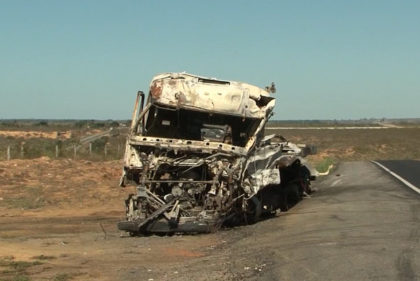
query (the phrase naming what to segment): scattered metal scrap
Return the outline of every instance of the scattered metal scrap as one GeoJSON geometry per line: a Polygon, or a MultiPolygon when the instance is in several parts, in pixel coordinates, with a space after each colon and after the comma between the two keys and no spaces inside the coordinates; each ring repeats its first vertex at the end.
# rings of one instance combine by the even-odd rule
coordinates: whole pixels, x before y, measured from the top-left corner
{"type": "MultiPolygon", "coordinates": [[[[223,225],[234,225],[255,222],[262,216],[273,213],[277,210],[286,211],[306,194],[311,192],[310,181],[314,179],[309,170],[303,163],[302,157],[311,152],[308,147],[291,143],[277,135],[264,136],[264,129],[275,105],[275,99],[265,90],[246,83],[213,79],[182,73],[165,73],[157,76],[152,80],[148,97],[145,105],[145,95],[139,91],[133,114],[131,130],[128,136],[125,153],[123,173],[120,185],[133,184],[137,185],[137,193],[130,195],[126,201],[126,220],[118,224],[119,229],[134,234],[146,233],[209,232],[223,225]]],[[[273,83],[270,91],[275,89],[273,83]]]]}

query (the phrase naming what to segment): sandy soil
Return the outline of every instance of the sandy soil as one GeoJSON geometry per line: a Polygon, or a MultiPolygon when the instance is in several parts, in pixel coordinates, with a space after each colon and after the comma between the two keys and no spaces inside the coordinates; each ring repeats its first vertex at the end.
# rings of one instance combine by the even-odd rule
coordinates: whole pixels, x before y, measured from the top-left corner
{"type": "Polygon", "coordinates": [[[418,280],[419,272],[419,219],[420,204],[417,197],[371,163],[358,162],[341,165],[332,175],[315,183],[318,191],[287,212],[279,214],[273,218],[250,225],[203,235],[189,235],[130,237],[119,232],[115,223],[125,215],[123,201],[132,190],[117,187],[122,163],[118,161],[96,162],[41,158],[33,160],[0,161],[0,280],[26,281],[31,280],[126,280],[130,281],[145,280],[149,281],[166,280],[194,281],[216,280],[336,280],[338,275],[343,280],[418,280]]]}
{"type": "Polygon", "coordinates": [[[59,138],[60,139],[67,139],[71,138],[72,134],[71,131],[60,132],[34,131],[16,131],[0,130],[0,136],[6,137],[21,138],[25,139],[34,138],[40,138],[55,139],[59,138]]]}
{"type": "Polygon", "coordinates": [[[122,163],[118,161],[100,162],[67,159],[61,160],[53,160],[45,157],[32,160],[13,160],[0,162],[0,209],[3,216],[30,216],[43,217],[50,215],[84,216],[99,213],[109,214],[121,210],[122,200],[131,190],[118,188],[118,180],[121,174],[122,163]]]}
{"type": "MultiPolygon", "coordinates": [[[[172,273],[176,274],[180,262],[206,255],[206,251],[222,243],[216,234],[193,236],[157,237],[131,238],[117,230],[116,223],[124,217],[124,200],[130,192],[134,192],[133,187],[123,188],[117,187],[122,165],[121,161],[97,162],[67,160],[52,160],[46,157],[33,160],[0,161],[0,280],[128,280],[131,267],[144,270],[143,275],[152,275],[162,266],[174,268],[172,273]],[[137,266],[141,259],[141,267],[137,266]]],[[[142,278],[135,280],[150,280],[142,278]]],[[[137,273],[131,277],[136,278],[137,273]]]]}
{"type": "MultiPolygon", "coordinates": [[[[0,130],[0,137],[7,137],[23,139],[41,138],[46,139],[59,139],[64,140],[72,138],[74,133],[70,130],[62,131],[55,131],[33,130],[0,130]]],[[[90,129],[82,134],[87,136],[97,134],[103,132],[103,130],[95,129],[90,129]]]]}

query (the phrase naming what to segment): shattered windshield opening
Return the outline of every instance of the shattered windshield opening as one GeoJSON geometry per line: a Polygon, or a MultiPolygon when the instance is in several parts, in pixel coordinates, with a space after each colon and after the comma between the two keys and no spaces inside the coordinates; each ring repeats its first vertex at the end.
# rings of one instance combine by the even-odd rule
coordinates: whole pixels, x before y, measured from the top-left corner
{"type": "Polygon", "coordinates": [[[253,135],[261,120],[254,118],[244,118],[237,116],[216,113],[212,113],[182,109],[174,109],[153,105],[150,109],[146,118],[145,131],[144,135],[149,136],[181,139],[222,142],[238,146],[245,146],[250,137],[253,135]]]}
{"type": "Polygon", "coordinates": [[[203,124],[203,126],[201,129],[201,140],[205,141],[206,140],[218,142],[222,142],[231,144],[232,143],[231,132],[231,128],[229,125],[221,126],[219,125],[203,124]]]}

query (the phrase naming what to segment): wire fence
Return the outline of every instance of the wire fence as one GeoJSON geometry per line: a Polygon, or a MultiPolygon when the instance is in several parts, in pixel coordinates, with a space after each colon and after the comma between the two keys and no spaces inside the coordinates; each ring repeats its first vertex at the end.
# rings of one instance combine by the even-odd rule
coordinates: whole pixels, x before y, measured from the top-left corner
{"type": "Polygon", "coordinates": [[[112,137],[106,136],[101,137],[90,141],[81,142],[73,139],[69,140],[37,139],[20,140],[12,139],[2,139],[0,142],[0,161],[18,159],[32,159],[42,157],[46,157],[58,159],[63,158],[83,159],[90,160],[96,160],[100,161],[121,159],[124,154],[126,138],[123,136],[112,137]]]}

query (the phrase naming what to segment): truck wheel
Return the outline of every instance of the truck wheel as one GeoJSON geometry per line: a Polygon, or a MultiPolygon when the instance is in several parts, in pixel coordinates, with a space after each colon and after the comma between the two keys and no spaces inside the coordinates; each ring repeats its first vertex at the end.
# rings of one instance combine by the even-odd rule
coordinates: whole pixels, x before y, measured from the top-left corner
{"type": "Polygon", "coordinates": [[[290,183],[286,185],[285,190],[286,197],[288,208],[290,208],[297,204],[302,198],[300,193],[298,184],[294,183],[290,183]]]}
{"type": "Polygon", "coordinates": [[[260,218],[262,211],[262,204],[260,200],[255,196],[251,198],[250,203],[248,206],[248,210],[245,218],[247,224],[252,224],[258,221],[260,218]]]}

